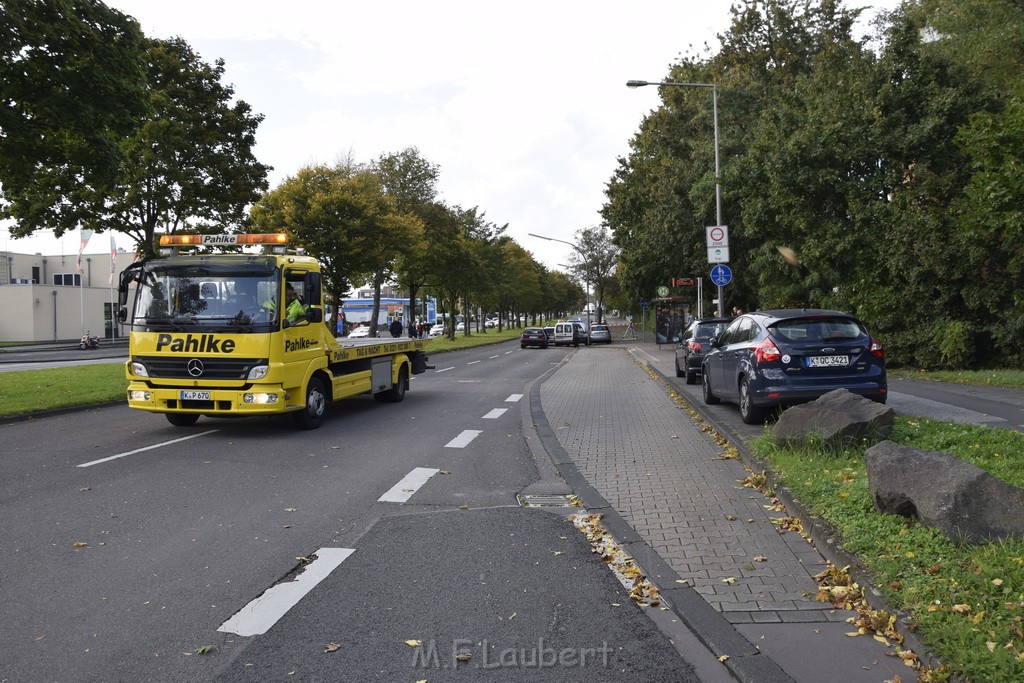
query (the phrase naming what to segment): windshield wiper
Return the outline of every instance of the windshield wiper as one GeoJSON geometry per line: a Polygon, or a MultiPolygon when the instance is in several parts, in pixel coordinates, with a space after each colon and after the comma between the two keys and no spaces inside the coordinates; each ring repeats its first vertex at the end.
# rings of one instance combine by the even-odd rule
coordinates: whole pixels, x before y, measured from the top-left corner
{"type": "Polygon", "coordinates": [[[144,325],[164,325],[172,327],[176,331],[181,331],[183,328],[178,324],[180,321],[169,316],[161,316],[157,317],[147,317],[142,319],[144,325]]]}

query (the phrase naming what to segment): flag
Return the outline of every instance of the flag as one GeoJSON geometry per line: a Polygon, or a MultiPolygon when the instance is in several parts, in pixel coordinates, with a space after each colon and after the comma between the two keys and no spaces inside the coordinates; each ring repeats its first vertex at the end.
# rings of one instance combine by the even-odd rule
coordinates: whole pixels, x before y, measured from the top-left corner
{"type": "Polygon", "coordinates": [[[115,235],[114,231],[110,231],[110,245],[111,263],[110,270],[109,285],[112,286],[114,281],[117,249],[115,239],[115,235]]]}
{"type": "Polygon", "coordinates": [[[82,262],[82,254],[94,230],[80,228],[80,246],[78,255],[77,268],[79,275],[83,274],[82,262]]]}

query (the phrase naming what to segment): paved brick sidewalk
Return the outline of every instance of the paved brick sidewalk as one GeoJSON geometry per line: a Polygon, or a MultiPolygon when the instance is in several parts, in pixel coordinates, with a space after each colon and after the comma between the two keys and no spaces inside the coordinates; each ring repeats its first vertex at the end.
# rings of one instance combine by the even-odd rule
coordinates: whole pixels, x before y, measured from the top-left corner
{"type": "Polygon", "coordinates": [[[887,647],[868,637],[848,638],[851,626],[844,622],[855,614],[814,600],[817,587],[812,577],[826,565],[821,553],[798,533],[780,530],[771,520],[784,515],[768,508],[768,498],[739,484],[749,473],[706,433],[695,418],[672,398],[666,373],[671,373],[674,357],[642,343],[576,350],[536,389],[544,424],[541,436],[555,443],[548,448],[556,465],[571,459],[577,488],[591,488],[605,500],[593,502],[609,512],[608,524],[653,578],[660,577],[661,587],[687,625],[716,655],[731,654],[726,665],[739,680],[843,681],[847,683],[877,683],[913,675],[887,647]],[[694,590],[675,585],[671,572],[688,581],[694,590]],[[759,651],[768,661],[753,655],[759,651]]]}
{"type": "Polygon", "coordinates": [[[800,534],[780,531],[769,519],[785,516],[765,508],[770,501],[760,493],[737,483],[748,474],[736,460],[722,458],[724,452],[669,395],[663,382],[650,376],[623,348],[615,349],[583,349],[540,387],[543,409],[558,440],[588,480],[659,555],[732,623],[842,621],[851,614],[813,600],[816,589],[812,576],[826,566],[818,552],[800,534]]]}

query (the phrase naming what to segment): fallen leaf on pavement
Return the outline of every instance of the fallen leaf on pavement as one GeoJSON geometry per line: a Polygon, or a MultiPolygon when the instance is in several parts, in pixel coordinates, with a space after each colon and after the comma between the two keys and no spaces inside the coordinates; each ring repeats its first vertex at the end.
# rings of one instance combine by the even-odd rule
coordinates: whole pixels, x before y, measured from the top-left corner
{"type": "Polygon", "coordinates": [[[324,651],[325,653],[329,653],[334,652],[340,649],[341,645],[337,643],[331,642],[326,645],[324,651]]]}

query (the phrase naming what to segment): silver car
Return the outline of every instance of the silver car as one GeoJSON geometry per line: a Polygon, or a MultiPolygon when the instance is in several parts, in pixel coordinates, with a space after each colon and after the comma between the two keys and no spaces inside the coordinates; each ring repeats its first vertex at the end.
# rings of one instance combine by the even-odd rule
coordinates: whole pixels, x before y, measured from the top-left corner
{"type": "Polygon", "coordinates": [[[610,331],[607,325],[603,324],[595,324],[591,326],[590,339],[591,344],[598,343],[603,343],[610,344],[612,340],[610,331]]]}

